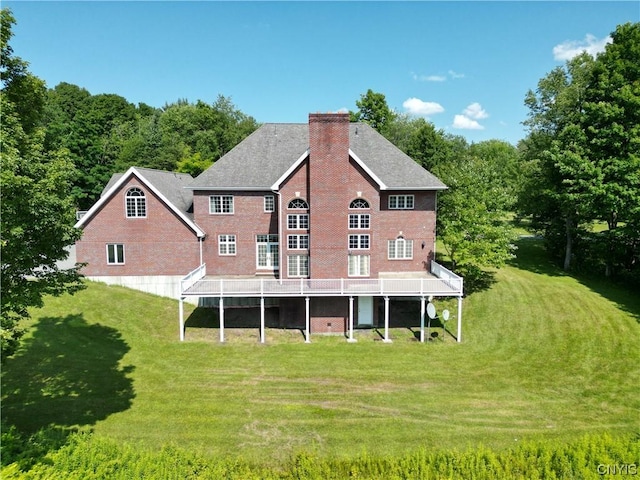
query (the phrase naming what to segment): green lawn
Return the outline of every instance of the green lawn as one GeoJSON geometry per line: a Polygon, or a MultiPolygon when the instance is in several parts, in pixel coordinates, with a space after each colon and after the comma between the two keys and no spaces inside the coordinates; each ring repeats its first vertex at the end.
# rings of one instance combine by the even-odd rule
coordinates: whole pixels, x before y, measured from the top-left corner
{"type": "Polygon", "coordinates": [[[463,449],[480,443],[498,450],[528,440],[551,438],[570,441],[587,433],[605,432],[630,434],[639,432],[640,336],[640,298],[597,281],[587,282],[566,276],[546,262],[535,239],[521,240],[519,260],[495,273],[494,283],[464,300],[463,343],[457,345],[451,336],[421,345],[407,328],[391,329],[392,344],[382,343],[374,331],[357,331],[358,343],[348,344],[343,337],[312,336],[312,344],[305,344],[299,331],[267,330],[267,345],[257,344],[257,330],[228,331],[230,342],[218,344],[218,329],[189,327],[186,342],[178,342],[178,302],[117,287],[93,284],[73,297],[48,298],[45,308],[33,312],[34,318],[22,349],[2,367],[2,417],[25,432],[48,426],[94,430],[96,435],[157,448],[169,442],[201,453],[244,458],[258,463],[277,464],[303,449],[323,457],[352,457],[360,453],[397,455],[424,447],[463,449]]]}

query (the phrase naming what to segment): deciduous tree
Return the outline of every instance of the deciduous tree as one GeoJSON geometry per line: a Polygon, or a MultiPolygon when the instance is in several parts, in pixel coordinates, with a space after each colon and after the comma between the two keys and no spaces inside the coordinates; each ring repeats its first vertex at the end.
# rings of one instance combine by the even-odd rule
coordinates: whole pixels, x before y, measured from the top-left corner
{"type": "Polygon", "coordinates": [[[40,120],[45,90],[42,82],[28,72],[26,62],[13,55],[8,43],[11,37],[11,27],[15,22],[9,10],[1,9],[2,45],[2,90],[0,94],[0,106],[3,118],[0,124],[0,207],[1,211],[0,242],[2,283],[1,312],[2,331],[1,338],[2,358],[13,353],[17,347],[22,333],[18,323],[29,315],[28,308],[41,306],[43,296],[49,294],[57,295],[67,292],[73,292],[83,287],[77,268],[60,269],[56,263],[67,258],[66,247],[74,243],[80,232],[73,227],[75,217],[73,201],[69,195],[74,166],[66,150],[46,151],[44,147],[44,131],[37,127],[40,120]],[[24,117],[25,105],[31,105],[28,114],[24,117]]]}

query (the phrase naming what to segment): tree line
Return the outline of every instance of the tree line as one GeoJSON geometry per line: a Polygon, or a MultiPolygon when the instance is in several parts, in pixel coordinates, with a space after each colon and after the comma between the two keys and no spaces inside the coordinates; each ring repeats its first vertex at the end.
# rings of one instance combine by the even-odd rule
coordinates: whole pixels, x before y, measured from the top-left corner
{"type": "Polygon", "coordinates": [[[452,265],[466,275],[473,275],[484,267],[500,267],[514,252],[513,218],[528,221],[527,228],[543,237],[549,257],[567,271],[600,275],[640,286],[640,23],[628,23],[617,27],[604,51],[594,57],[585,52],[551,71],[523,96],[529,112],[524,122],[527,134],[516,147],[496,139],[469,145],[464,138],[436,130],[432,123],[395,113],[387,105],[384,95],[370,90],[356,102],[357,110],[350,113],[353,121],[366,121],[419,163],[442,179],[451,188],[439,195],[437,234],[451,260],[452,265]]]}
{"type": "Polygon", "coordinates": [[[98,199],[103,188],[113,173],[125,171],[132,166],[146,167],[188,173],[195,176],[202,172],[259,126],[256,121],[236,108],[230,99],[221,95],[211,105],[200,100],[193,104],[184,99],[157,109],[144,104],[134,105],[122,97],[114,94],[91,95],[86,89],[67,83],[61,83],[46,92],[41,122],[45,132],[44,146],[46,150],[66,149],[78,171],[73,181],[72,195],[80,209],[87,209],[98,199]]]}
{"type": "MultiPolygon", "coordinates": [[[[496,139],[470,144],[463,137],[447,133],[427,121],[390,110],[383,94],[369,90],[358,98],[350,120],[366,122],[450,187],[438,197],[437,237],[451,266],[471,280],[489,267],[500,267],[514,256],[517,236],[513,218],[531,221],[529,226],[543,237],[551,258],[560,262],[566,270],[588,271],[640,283],[640,23],[619,25],[604,53],[594,58],[585,53],[548,73],[523,99],[530,112],[525,122],[528,134],[517,146],[496,139]]],[[[75,209],[87,210],[99,197],[112,174],[136,166],[199,174],[260,126],[255,119],[237,109],[229,98],[221,95],[212,104],[181,100],[158,109],[141,103],[136,106],[117,94],[92,94],[82,87],[63,82],[50,89],[28,70],[28,63],[15,55],[10,45],[14,18],[7,8],[1,10],[1,54],[0,63],[2,121],[0,127],[1,189],[2,356],[13,353],[20,337],[19,320],[28,316],[28,308],[41,305],[43,295],[75,291],[83,286],[77,269],[59,270],[55,263],[66,258],[65,247],[73,244],[80,235],[73,227],[75,209]]]]}

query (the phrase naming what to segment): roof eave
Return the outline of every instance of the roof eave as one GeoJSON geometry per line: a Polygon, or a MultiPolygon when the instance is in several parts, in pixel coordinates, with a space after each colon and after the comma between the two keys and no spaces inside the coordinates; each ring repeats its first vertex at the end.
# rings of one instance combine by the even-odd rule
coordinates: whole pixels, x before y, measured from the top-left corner
{"type": "Polygon", "coordinates": [[[404,186],[400,187],[388,186],[383,190],[392,191],[439,191],[446,190],[450,187],[444,186],[433,186],[429,187],[419,186],[404,186]]]}
{"type": "Polygon", "coordinates": [[[245,186],[234,186],[230,187],[212,186],[190,186],[184,187],[185,189],[196,190],[221,191],[228,191],[232,192],[237,191],[262,191],[267,192],[272,191],[271,187],[267,185],[263,186],[253,186],[249,187],[245,186]]]}

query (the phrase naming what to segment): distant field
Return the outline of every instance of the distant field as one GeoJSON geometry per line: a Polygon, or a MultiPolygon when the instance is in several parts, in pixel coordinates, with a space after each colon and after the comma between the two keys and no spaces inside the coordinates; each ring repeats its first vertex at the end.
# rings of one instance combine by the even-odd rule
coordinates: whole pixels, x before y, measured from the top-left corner
{"type": "Polygon", "coordinates": [[[464,299],[463,344],[448,336],[422,345],[408,328],[393,328],[393,344],[383,344],[374,331],[356,331],[357,344],[348,344],[343,337],[312,336],[312,344],[304,344],[300,331],[267,330],[267,345],[257,344],[257,330],[230,330],[228,344],[218,344],[218,329],[189,327],[186,342],[178,342],[176,301],[94,283],[74,297],[48,298],[45,308],[37,311],[22,350],[2,368],[2,417],[25,432],[51,426],[94,430],[96,435],[155,448],[170,443],[205,454],[242,458],[262,464],[277,464],[304,450],[322,457],[350,458],[365,452],[374,455],[399,455],[422,447],[463,449],[479,444],[502,450],[525,440],[553,439],[568,442],[588,433],[632,434],[639,432],[640,386],[640,298],[601,282],[583,282],[563,274],[546,262],[535,239],[521,240],[518,261],[496,272],[493,285],[464,299]]]}

